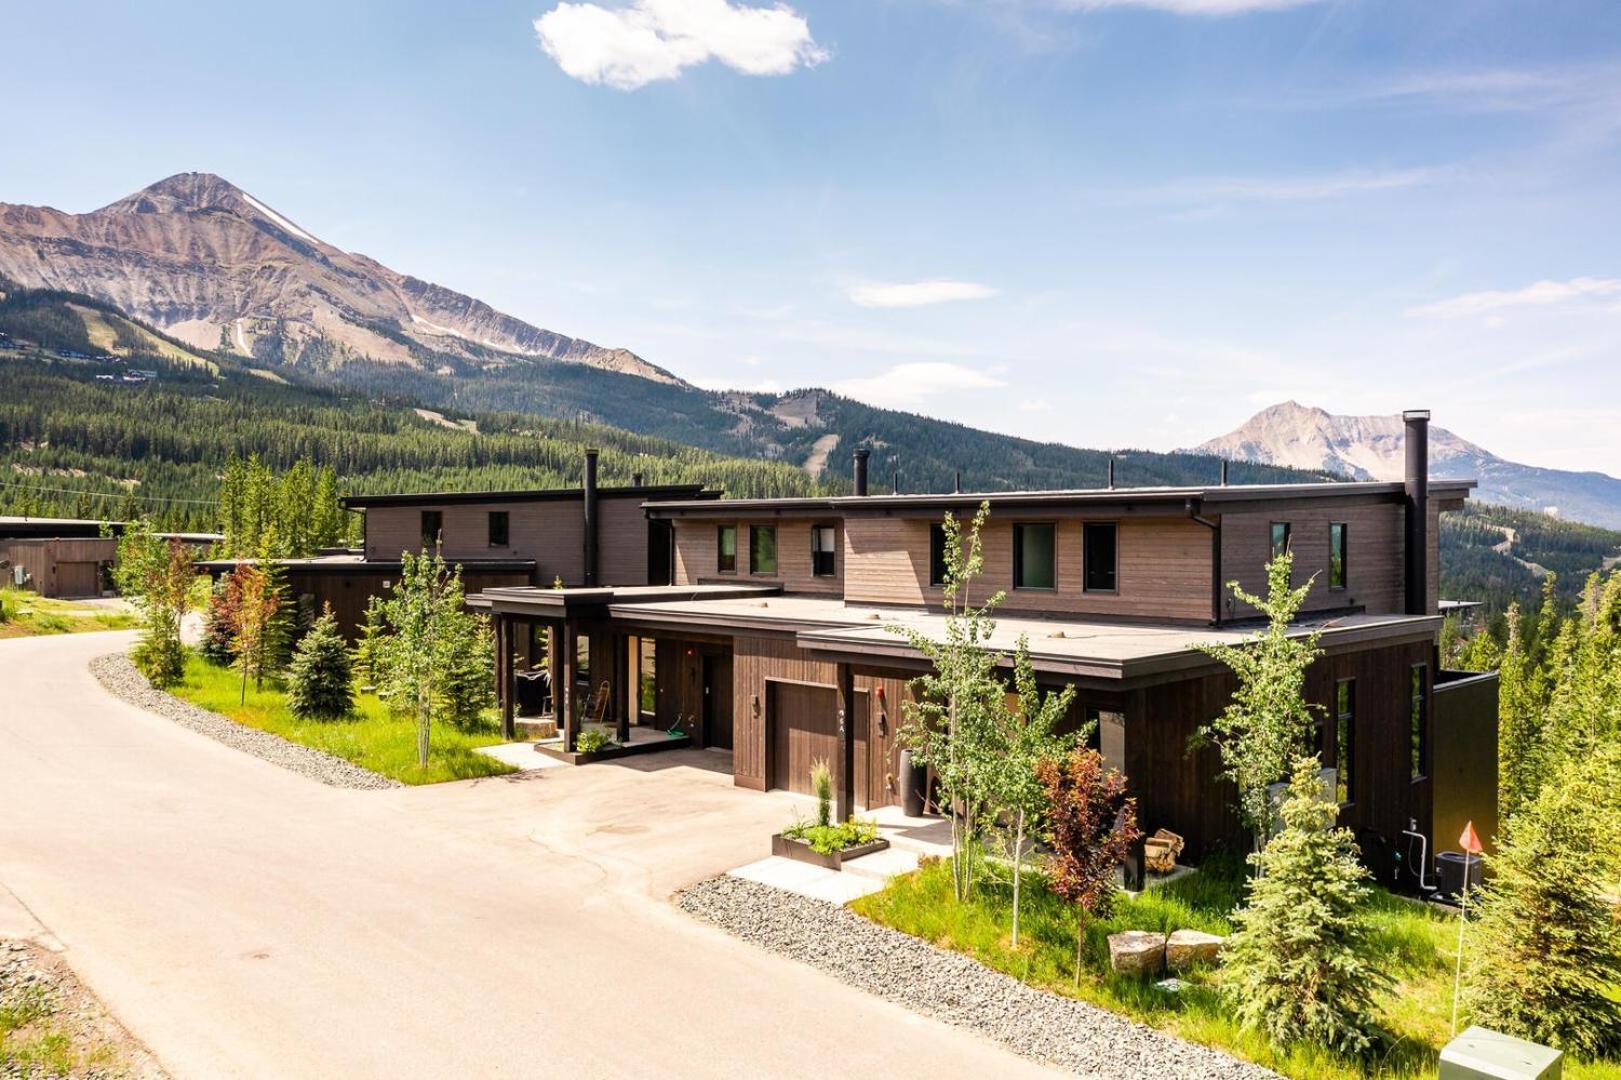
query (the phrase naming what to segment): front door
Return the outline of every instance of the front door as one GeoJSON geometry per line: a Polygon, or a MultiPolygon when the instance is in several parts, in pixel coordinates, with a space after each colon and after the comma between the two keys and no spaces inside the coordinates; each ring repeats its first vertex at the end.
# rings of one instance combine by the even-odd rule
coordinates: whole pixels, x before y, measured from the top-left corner
{"type": "Polygon", "coordinates": [[[703,662],[703,725],[705,746],[729,750],[733,749],[732,670],[732,657],[728,655],[705,655],[703,662]]]}

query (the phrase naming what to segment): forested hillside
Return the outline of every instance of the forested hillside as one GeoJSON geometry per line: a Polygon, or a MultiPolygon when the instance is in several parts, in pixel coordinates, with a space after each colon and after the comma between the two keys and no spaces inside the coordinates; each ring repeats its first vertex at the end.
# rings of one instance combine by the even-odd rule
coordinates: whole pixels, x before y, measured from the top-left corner
{"type": "Polygon", "coordinates": [[[1621,560],[1621,532],[1563,520],[1545,514],[1480,504],[1468,504],[1463,511],[1441,516],[1442,592],[1449,599],[1484,601],[1492,615],[1501,614],[1512,600],[1520,600],[1522,607],[1534,605],[1549,574],[1556,575],[1557,595],[1569,604],[1580,593],[1588,576],[1621,560]]]}

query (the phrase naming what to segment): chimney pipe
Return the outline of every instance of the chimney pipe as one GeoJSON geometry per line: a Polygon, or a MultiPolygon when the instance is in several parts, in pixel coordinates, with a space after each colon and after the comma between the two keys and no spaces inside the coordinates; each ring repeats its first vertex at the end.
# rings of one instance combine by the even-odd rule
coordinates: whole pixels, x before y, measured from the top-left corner
{"type": "Polygon", "coordinates": [[[598,537],[598,490],[597,479],[599,450],[592,448],[585,451],[584,476],[582,488],[583,504],[584,546],[583,559],[584,587],[597,587],[598,537]]]}
{"type": "Polygon", "coordinates": [[[1430,415],[1429,410],[1407,410],[1403,415],[1405,426],[1405,494],[1406,498],[1405,541],[1405,606],[1408,615],[1429,615],[1428,564],[1429,535],[1428,494],[1428,426],[1430,415]]]}
{"type": "Polygon", "coordinates": [[[1220,486],[1228,486],[1229,480],[1229,463],[1227,459],[1223,458],[1220,462],[1220,486]]]}
{"type": "Polygon", "coordinates": [[[962,492],[961,481],[961,475],[960,470],[955,471],[954,486],[954,493],[959,494],[962,492]]]}
{"type": "Polygon", "coordinates": [[[641,472],[634,472],[632,476],[631,487],[642,487],[644,483],[644,474],[641,472]]]}
{"type": "Polygon", "coordinates": [[[854,452],[853,457],[854,461],[853,474],[854,494],[858,496],[866,496],[868,492],[868,462],[871,453],[866,447],[857,447],[854,452]]]}
{"type": "Polygon", "coordinates": [[[1115,459],[1111,456],[1108,461],[1107,478],[1107,488],[1112,490],[1116,487],[1115,472],[1115,459]]]}

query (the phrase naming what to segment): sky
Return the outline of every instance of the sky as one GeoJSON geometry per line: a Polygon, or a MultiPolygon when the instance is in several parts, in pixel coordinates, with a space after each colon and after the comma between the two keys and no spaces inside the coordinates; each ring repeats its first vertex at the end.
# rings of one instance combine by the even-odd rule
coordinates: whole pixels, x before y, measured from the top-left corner
{"type": "Polygon", "coordinates": [[[0,200],[87,212],[177,171],[215,171],[328,242],[475,296],[541,327],[632,351],[703,386],[779,390],[810,386],[1004,432],[1089,447],[1170,449],[1198,444],[1283,399],[1359,415],[1428,406],[1438,424],[1515,461],[1621,475],[1621,5],[1611,0],[938,0],[479,0],[475,3],[283,0],[275,5],[0,0],[8,107],[0,145],[0,200]]]}

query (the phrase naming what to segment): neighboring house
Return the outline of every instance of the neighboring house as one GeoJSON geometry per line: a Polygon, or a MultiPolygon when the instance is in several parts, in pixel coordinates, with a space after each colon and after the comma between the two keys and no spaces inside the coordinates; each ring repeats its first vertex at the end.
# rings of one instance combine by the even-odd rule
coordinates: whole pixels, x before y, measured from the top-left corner
{"type": "MultiPolygon", "coordinates": [[[[0,516],[0,579],[7,585],[24,587],[51,598],[97,598],[112,589],[110,571],[117,557],[117,535],[123,533],[124,523],[97,520],[0,516]]],[[[221,538],[216,534],[175,534],[158,534],[202,547],[221,538]]]]}
{"type": "Polygon", "coordinates": [[[1296,581],[1313,581],[1299,631],[1320,630],[1323,656],[1311,670],[1306,693],[1321,715],[1317,743],[1348,826],[1356,830],[1372,868],[1388,881],[1402,858],[1422,867],[1418,844],[1448,843],[1470,816],[1484,836],[1495,830],[1496,679],[1438,670],[1438,514],[1463,506],[1474,482],[1427,479],[1427,413],[1409,416],[1409,482],[901,495],[866,495],[866,452],[857,450],[855,496],[719,501],[709,498],[645,502],[646,520],[672,529],[673,573],[667,587],[492,588],[473,599],[496,618],[504,723],[514,724],[522,669],[548,656],[551,684],[562,688],[565,741],[571,749],[587,695],[626,738],[637,724],[685,732],[696,745],[730,751],[737,786],[807,792],[812,761],[834,763],[842,813],[896,803],[904,703],[925,661],[894,628],[904,625],[941,633],[942,515],[966,519],[983,500],[991,505],[979,595],[1005,590],[993,646],[1008,652],[1024,634],[1044,685],[1079,689],[1070,722],[1098,721],[1094,745],[1129,778],[1146,830],[1168,827],[1186,837],[1189,858],[1245,842],[1214,748],[1190,749],[1190,737],[1225,707],[1236,684],[1197,644],[1241,641],[1256,629],[1255,613],[1230,599],[1227,580],[1264,593],[1266,564],[1275,551],[1294,550],[1296,581]]]}
{"type": "MultiPolygon", "coordinates": [[[[309,614],[330,603],[345,635],[355,637],[369,599],[388,590],[401,574],[401,553],[439,550],[447,562],[461,567],[464,589],[470,594],[501,586],[585,586],[599,583],[626,586],[669,583],[673,564],[670,524],[646,519],[642,505],[668,500],[699,502],[720,497],[698,485],[642,485],[639,476],[631,486],[604,487],[597,484],[597,451],[586,453],[583,483],[579,487],[497,492],[392,494],[352,496],[342,500],[344,508],[364,514],[364,538],[360,550],[324,553],[314,558],[282,560],[289,592],[309,614]]],[[[199,564],[216,578],[247,560],[215,560],[199,564]]]]}

